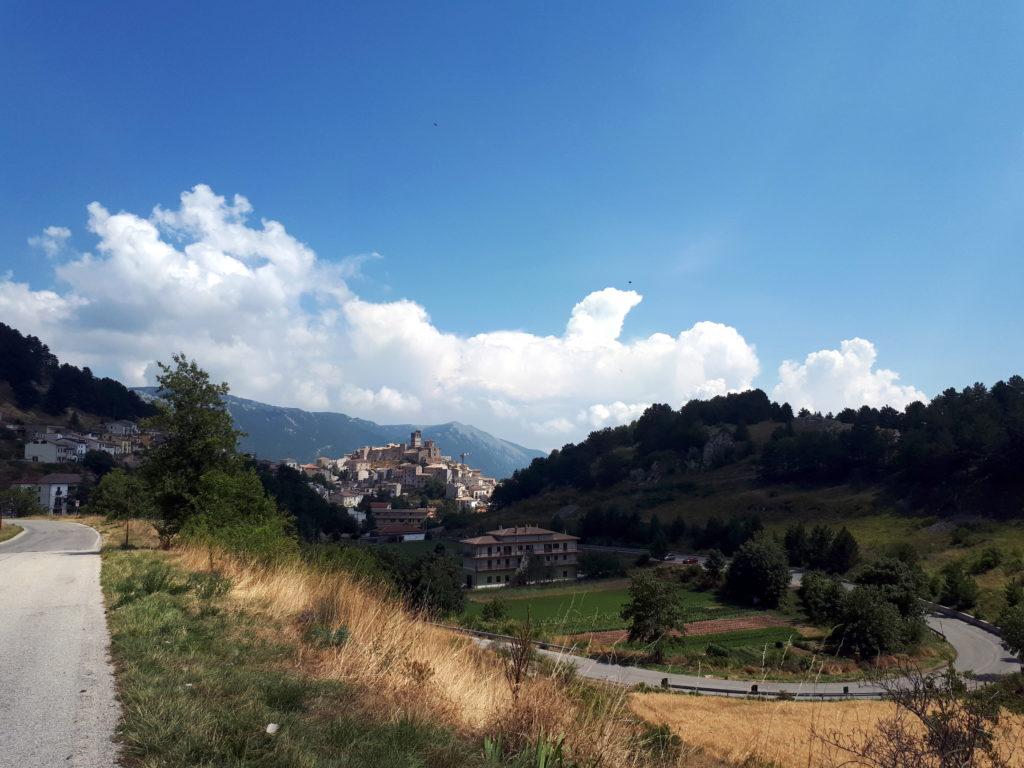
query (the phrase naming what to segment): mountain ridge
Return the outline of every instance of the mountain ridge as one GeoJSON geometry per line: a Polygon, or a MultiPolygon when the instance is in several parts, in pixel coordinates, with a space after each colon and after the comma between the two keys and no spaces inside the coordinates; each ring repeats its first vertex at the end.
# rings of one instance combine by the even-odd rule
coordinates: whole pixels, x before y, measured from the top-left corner
{"type": "MultiPolygon", "coordinates": [[[[324,411],[308,411],[300,408],[277,406],[228,394],[224,400],[237,428],[247,433],[240,441],[241,449],[262,458],[277,460],[293,458],[301,462],[311,462],[318,456],[339,456],[362,446],[394,442],[406,442],[413,430],[420,429],[425,440],[435,440],[445,455],[457,456],[465,452],[469,464],[482,470],[486,475],[502,478],[508,477],[517,469],[527,466],[533,458],[547,456],[544,452],[501,439],[472,425],[454,421],[431,425],[410,423],[385,425],[338,412],[324,411]]],[[[134,391],[145,397],[156,397],[157,387],[135,387],[134,391]]]]}

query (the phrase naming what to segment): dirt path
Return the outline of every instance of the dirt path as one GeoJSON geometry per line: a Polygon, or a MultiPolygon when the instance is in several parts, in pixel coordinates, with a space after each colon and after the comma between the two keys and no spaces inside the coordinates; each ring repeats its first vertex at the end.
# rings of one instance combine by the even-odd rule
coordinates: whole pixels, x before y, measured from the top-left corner
{"type": "MultiPolygon", "coordinates": [[[[754,629],[783,626],[787,625],[785,621],[777,617],[765,614],[759,614],[750,616],[692,622],[685,625],[685,636],[691,637],[754,629]]],[[[623,642],[627,639],[627,630],[608,630],[597,632],[583,633],[572,635],[567,638],[570,644],[587,642],[603,646],[613,645],[623,642]]],[[[672,635],[678,637],[681,633],[673,631],[672,635]]]]}

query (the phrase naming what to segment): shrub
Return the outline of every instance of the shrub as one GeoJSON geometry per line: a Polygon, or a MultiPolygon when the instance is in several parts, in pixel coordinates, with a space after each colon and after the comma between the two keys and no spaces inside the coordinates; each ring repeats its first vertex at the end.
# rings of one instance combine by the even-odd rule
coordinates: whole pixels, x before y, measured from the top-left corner
{"type": "Polygon", "coordinates": [[[209,601],[224,596],[231,588],[231,580],[214,573],[192,573],[185,584],[186,588],[194,593],[200,600],[209,601]]]}
{"type": "Polygon", "coordinates": [[[981,574],[986,573],[999,566],[1003,561],[1002,553],[997,547],[986,547],[973,561],[970,565],[970,573],[975,574],[981,574]]]}
{"type": "Polygon", "coordinates": [[[728,649],[720,645],[711,643],[707,646],[705,652],[707,656],[718,658],[727,658],[730,654],[728,649]]]}
{"type": "Polygon", "coordinates": [[[999,618],[999,624],[1007,648],[1019,658],[1024,654],[1024,605],[1017,604],[1004,609],[999,618]]]}
{"type": "Polygon", "coordinates": [[[309,625],[304,633],[304,639],[311,644],[324,648],[339,647],[345,644],[349,637],[349,630],[344,624],[334,629],[327,625],[319,623],[309,625]]]}
{"type": "Polygon", "coordinates": [[[481,619],[486,622],[494,622],[504,620],[508,615],[508,609],[507,602],[501,598],[495,598],[483,604],[480,615],[481,619]]]}

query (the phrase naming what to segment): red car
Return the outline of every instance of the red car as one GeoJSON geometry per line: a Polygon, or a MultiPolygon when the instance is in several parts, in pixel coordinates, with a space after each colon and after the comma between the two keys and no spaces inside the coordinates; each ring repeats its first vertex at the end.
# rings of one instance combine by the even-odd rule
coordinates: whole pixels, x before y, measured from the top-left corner
{"type": "Polygon", "coordinates": [[[683,564],[690,565],[698,564],[699,560],[695,557],[688,557],[681,561],[683,564]]]}

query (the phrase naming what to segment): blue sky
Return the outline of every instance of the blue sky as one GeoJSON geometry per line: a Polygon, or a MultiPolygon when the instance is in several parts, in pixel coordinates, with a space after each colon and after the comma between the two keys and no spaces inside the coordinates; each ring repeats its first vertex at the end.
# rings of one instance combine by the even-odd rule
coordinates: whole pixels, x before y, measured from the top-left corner
{"type": "MultiPolygon", "coordinates": [[[[1020,317],[1024,138],[1024,8],[1018,4],[760,3],[348,3],[320,9],[303,3],[51,4],[4,2],[0,9],[0,90],[7,117],[0,124],[0,276],[66,297],[85,290],[57,274],[58,263],[105,252],[87,226],[89,203],[146,217],[155,205],[174,209],[182,192],[207,183],[220,196],[244,195],[254,208],[248,223],[274,218],[327,265],[358,254],[377,253],[344,282],[365,303],[407,299],[428,311],[433,328],[462,337],[519,329],[540,337],[562,334],[574,304],[608,286],[644,296],[625,318],[622,341],[681,332],[704,320],[735,328],[758,356],[751,382],[770,390],[779,380],[778,365],[858,337],[871,341],[880,366],[923,393],[1019,373],[1024,356],[1020,317]],[[49,257],[27,242],[51,225],[72,230],[59,255],[49,257]]],[[[86,360],[103,346],[98,335],[85,339],[81,321],[33,326],[71,358],[86,360]]],[[[575,417],[588,395],[555,393],[547,410],[508,430],[529,443],[531,424],[575,417]]],[[[358,412],[358,401],[259,386],[242,378],[244,393],[358,412]]],[[[130,379],[137,361],[100,354],[93,366],[130,379]]],[[[422,392],[407,416],[459,418],[458,408],[429,407],[422,392]]],[[[364,371],[356,387],[376,392],[391,384],[364,371]]],[[[299,304],[315,315],[319,300],[304,295],[299,304]]],[[[359,415],[388,418],[370,404],[359,415]]]]}

